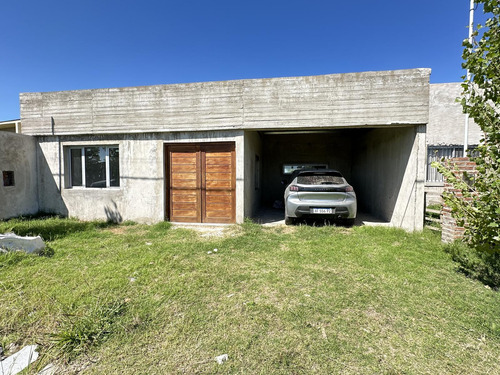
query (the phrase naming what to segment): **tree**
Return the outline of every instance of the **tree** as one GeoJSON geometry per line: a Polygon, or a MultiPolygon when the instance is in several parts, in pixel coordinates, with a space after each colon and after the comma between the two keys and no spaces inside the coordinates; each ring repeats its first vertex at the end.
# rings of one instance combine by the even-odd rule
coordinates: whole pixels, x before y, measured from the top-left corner
{"type": "Polygon", "coordinates": [[[458,224],[465,227],[464,240],[478,250],[500,253],[500,91],[500,0],[475,0],[476,4],[483,4],[483,10],[488,18],[484,26],[478,25],[473,34],[474,38],[471,44],[468,39],[463,42],[464,50],[462,56],[464,60],[462,67],[469,70],[471,79],[464,78],[461,102],[464,112],[468,114],[482,130],[484,136],[477,149],[477,154],[470,158],[477,164],[477,171],[474,175],[460,174],[448,163],[439,163],[435,165],[445,178],[454,188],[460,190],[459,194],[448,193],[444,197],[445,203],[452,209],[452,213],[458,224]],[[483,32],[478,41],[479,31],[483,32]]]}

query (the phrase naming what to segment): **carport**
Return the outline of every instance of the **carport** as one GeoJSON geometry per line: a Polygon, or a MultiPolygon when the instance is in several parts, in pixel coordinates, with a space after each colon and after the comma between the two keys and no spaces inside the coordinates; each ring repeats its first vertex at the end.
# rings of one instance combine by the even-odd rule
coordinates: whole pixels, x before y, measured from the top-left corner
{"type": "Polygon", "coordinates": [[[358,204],[358,217],[368,218],[387,225],[403,227],[409,227],[419,220],[416,205],[423,180],[416,175],[418,168],[422,169],[423,164],[421,144],[425,130],[425,126],[394,126],[387,127],[353,128],[281,131],[266,131],[246,135],[254,140],[254,144],[259,151],[254,158],[254,165],[261,164],[254,171],[254,190],[260,190],[260,194],[255,195],[255,219],[260,220],[259,215],[264,214],[268,215],[271,208],[277,216],[279,203],[282,202],[284,188],[282,181],[289,181],[290,166],[305,165],[336,169],[340,171],[353,186],[357,194],[358,204]]]}

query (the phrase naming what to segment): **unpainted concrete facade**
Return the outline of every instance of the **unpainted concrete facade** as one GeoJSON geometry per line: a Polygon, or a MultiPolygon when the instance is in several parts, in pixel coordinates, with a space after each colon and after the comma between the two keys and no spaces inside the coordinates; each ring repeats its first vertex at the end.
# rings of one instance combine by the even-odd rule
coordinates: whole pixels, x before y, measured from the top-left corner
{"type": "MultiPolygon", "coordinates": [[[[179,143],[220,142],[230,141],[235,142],[238,162],[242,165],[243,155],[243,131],[232,131],[228,132],[203,132],[159,133],[116,135],[96,136],[92,135],[78,136],[38,137],[41,152],[40,157],[39,184],[40,210],[78,217],[86,220],[105,219],[113,221],[132,220],[139,222],[152,223],[165,220],[165,186],[164,145],[179,143]],[[96,189],[69,187],[67,166],[64,162],[69,147],[87,145],[112,145],[120,147],[120,187],[96,189]]],[[[236,183],[237,211],[237,221],[242,222],[244,218],[243,203],[244,179],[242,170],[237,170],[236,183]]]]}
{"type": "Polygon", "coordinates": [[[86,219],[131,220],[142,222],[156,222],[166,219],[166,175],[165,144],[190,143],[234,142],[236,158],[236,222],[242,222],[246,216],[254,216],[261,206],[282,198],[281,171],[283,163],[298,162],[328,163],[329,167],[341,170],[355,187],[361,207],[388,224],[412,230],[423,228],[423,188],[425,165],[425,127],[429,119],[429,69],[410,70],[202,83],[44,93],[24,93],[20,95],[23,133],[33,135],[39,145],[38,160],[38,201],[40,210],[86,219]],[[115,188],[82,188],[69,186],[68,151],[71,146],[118,146],[120,151],[120,186],[115,188]]]}
{"type": "Polygon", "coordinates": [[[6,219],[22,215],[29,215],[37,213],[39,209],[37,191],[37,143],[35,138],[9,132],[0,132],[0,220],[6,219]],[[4,180],[4,173],[10,173],[13,177],[12,185],[4,180]]]}

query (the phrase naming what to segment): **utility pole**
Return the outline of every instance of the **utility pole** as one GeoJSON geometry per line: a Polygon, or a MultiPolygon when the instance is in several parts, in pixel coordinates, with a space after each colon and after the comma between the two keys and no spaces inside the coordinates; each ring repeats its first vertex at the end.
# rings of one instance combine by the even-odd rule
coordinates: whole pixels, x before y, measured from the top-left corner
{"type": "MultiPolygon", "coordinates": [[[[469,37],[468,39],[470,44],[472,45],[473,40],[472,36],[473,34],[474,22],[474,0],[470,0],[469,21],[469,37]]],[[[464,155],[463,156],[465,157],[467,153],[468,147],[468,141],[469,119],[469,114],[467,113],[465,117],[464,141],[463,151],[464,155]]],[[[471,75],[469,69],[467,69],[466,78],[467,76],[467,81],[470,81],[471,77],[471,75]]],[[[469,95],[467,95],[466,100],[470,99],[469,98],[469,95]]]]}

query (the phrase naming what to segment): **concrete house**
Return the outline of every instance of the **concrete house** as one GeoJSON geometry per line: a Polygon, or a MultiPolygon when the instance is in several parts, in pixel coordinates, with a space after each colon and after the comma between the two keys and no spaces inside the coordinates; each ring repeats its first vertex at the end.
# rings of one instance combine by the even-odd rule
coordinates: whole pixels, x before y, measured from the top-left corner
{"type": "Polygon", "coordinates": [[[404,70],[325,75],[317,76],[243,80],[119,88],[20,94],[22,130],[36,143],[36,206],[38,210],[87,219],[132,220],[142,222],[163,221],[209,223],[240,223],[247,217],[255,217],[261,207],[269,207],[277,200],[282,199],[283,187],[280,182],[296,165],[323,165],[340,170],[356,190],[360,212],[393,226],[414,230],[422,229],[426,157],[426,127],[429,122],[429,69],[404,70]]]}

